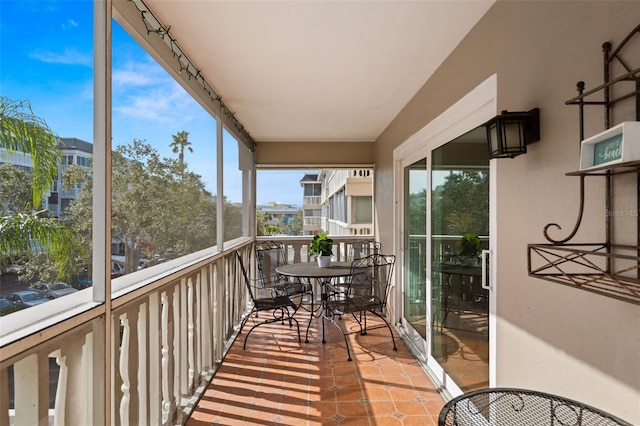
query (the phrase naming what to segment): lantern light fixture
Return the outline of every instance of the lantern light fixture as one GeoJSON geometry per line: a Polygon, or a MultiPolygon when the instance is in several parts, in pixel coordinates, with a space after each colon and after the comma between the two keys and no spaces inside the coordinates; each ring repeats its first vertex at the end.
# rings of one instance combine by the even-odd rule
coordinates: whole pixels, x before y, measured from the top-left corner
{"type": "Polygon", "coordinates": [[[540,140],[539,115],[539,109],[535,108],[525,112],[509,112],[505,110],[499,115],[488,121],[485,125],[487,133],[487,139],[489,151],[489,158],[511,158],[527,152],[527,145],[540,140]]]}

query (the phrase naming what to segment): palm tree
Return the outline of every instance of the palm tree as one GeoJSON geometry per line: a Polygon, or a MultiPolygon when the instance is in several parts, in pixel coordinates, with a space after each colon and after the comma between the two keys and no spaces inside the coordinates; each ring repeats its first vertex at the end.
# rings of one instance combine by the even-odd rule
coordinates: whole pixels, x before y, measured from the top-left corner
{"type": "Polygon", "coordinates": [[[40,204],[42,193],[48,190],[51,184],[52,177],[57,175],[57,167],[61,154],[57,146],[58,137],[49,127],[45,121],[34,114],[29,101],[15,101],[0,95],[0,148],[5,148],[8,153],[23,152],[31,155],[33,166],[32,184],[33,190],[33,206],[37,208],[40,204]]]}
{"type": "Polygon", "coordinates": [[[179,153],[179,162],[181,166],[184,166],[184,151],[186,147],[190,153],[193,153],[193,150],[191,146],[191,142],[188,140],[189,132],[185,131],[179,131],[178,133],[172,136],[173,141],[170,145],[173,153],[179,153]]]}
{"type": "MultiPolygon", "coordinates": [[[[0,95],[0,148],[4,148],[8,154],[19,152],[31,155],[33,167],[32,182],[33,208],[40,206],[42,193],[48,190],[53,176],[57,175],[58,162],[62,155],[56,145],[58,138],[45,121],[34,114],[29,101],[15,101],[0,95]]],[[[0,263],[13,257],[36,252],[47,251],[53,256],[60,271],[69,271],[68,267],[73,264],[77,246],[77,238],[58,220],[41,216],[44,211],[12,214],[2,211],[0,218],[0,263]]]]}

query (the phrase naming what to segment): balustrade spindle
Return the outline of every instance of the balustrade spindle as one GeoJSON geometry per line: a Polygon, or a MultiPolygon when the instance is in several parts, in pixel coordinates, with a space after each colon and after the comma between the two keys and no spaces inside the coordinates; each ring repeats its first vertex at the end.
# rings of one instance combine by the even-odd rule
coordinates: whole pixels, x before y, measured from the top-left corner
{"type": "Polygon", "coordinates": [[[123,426],[129,426],[129,413],[130,391],[129,364],[129,356],[130,334],[129,321],[126,313],[119,318],[119,324],[122,329],[122,336],[120,348],[119,369],[120,378],[122,383],[120,388],[122,395],[120,401],[119,411],[120,423],[123,426]]]}

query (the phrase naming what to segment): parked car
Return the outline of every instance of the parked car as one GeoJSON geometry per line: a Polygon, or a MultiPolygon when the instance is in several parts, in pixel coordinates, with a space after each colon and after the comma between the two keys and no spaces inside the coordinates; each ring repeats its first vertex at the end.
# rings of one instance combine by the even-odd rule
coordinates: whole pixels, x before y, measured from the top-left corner
{"type": "Polygon", "coordinates": [[[120,262],[116,261],[112,261],[111,264],[111,278],[116,278],[125,275],[125,269],[124,265],[120,262]]]}
{"type": "Polygon", "coordinates": [[[18,306],[13,304],[8,300],[4,298],[0,298],[0,316],[2,316],[7,315],[11,313],[26,308],[23,306],[18,306]]]}
{"type": "Polygon", "coordinates": [[[84,271],[77,275],[76,277],[70,284],[72,287],[78,290],[81,290],[92,286],[92,282],[88,275],[88,271],[84,270],[84,271]]]}
{"type": "Polygon", "coordinates": [[[22,291],[13,292],[7,295],[5,299],[9,300],[12,305],[24,308],[35,306],[46,302],[50,300],[41,291],[35,290],[26,290],[22,291]]]}
{"type": "Polygon", "coordinates": [[[61,282],[49,283],[40,282],[33,284],[28,288],[39,291],[43,293],[46,298],[52,299],[64,296],[71,293],[77,292],[78,290],[65,283],[61,282]]]}

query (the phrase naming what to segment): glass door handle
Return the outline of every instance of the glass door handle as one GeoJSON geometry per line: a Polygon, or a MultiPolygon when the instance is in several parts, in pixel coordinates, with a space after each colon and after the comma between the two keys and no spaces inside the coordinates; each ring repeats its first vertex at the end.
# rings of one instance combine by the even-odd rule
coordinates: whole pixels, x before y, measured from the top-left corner
{"type": "Polygon", "coordinates": [[[482,273],[481,284],[482,288],[487,290],[491,290],[491,286],[489,281],[490,281],[487,275],[488,267],[487,261],[492,254],[492,250],[482,250],[481,265],[482,269],[482,273]]]}

